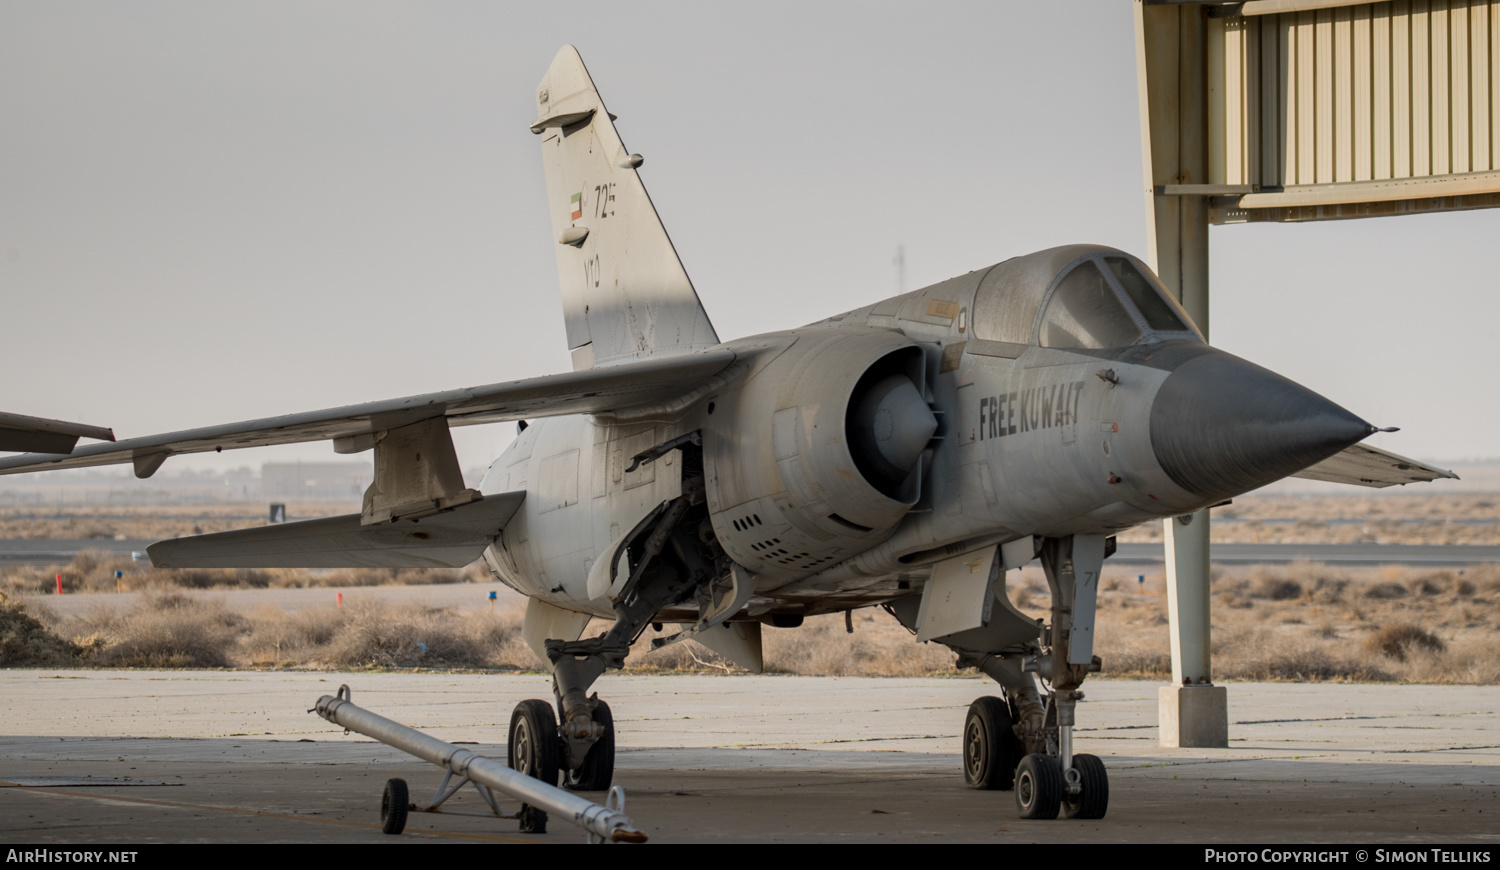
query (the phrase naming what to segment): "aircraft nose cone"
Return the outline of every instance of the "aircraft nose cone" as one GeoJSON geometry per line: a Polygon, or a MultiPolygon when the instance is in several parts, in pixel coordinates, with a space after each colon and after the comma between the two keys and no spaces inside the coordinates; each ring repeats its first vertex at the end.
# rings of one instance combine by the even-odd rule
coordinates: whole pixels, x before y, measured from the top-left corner
{"type": "Polygon", "coordinates": [[[913,467],[938,427],[937,420],[913,383],[903,375],[894,375],[878,382],[859,399],[851,416],[849,430],[851,445],[857,457],[883,478],[895,482],[903,480],[913,467]]]}
{"type": "Polygon", "coordinates": [[[1160,465],[1179,486],[1206,499],[1229,497],[1260,487],[1320,462],[1377,430],[1369,423],[1297,383],[1227,353],[1215,352],[1188,360],[1167,378],[1154,399],[1150,421],[1151,446],[1160,465]]]}

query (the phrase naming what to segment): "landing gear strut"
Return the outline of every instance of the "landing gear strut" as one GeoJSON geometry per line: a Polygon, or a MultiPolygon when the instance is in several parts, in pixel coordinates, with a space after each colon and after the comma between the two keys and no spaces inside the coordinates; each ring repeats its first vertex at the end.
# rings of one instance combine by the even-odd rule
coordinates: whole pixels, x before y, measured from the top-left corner
{"type": "MultiPolygon", "coordinates": [[[[1002,638],[1005,625],[943,640],[959,654],[958,666],[978,668],[1001,685],[1005,698],[981,697],[970,706],[962,736],[965,781],[971,788],[1014,791],[1018,812],[1024,819],[1054,819],[1061,811],[1066,818],[1101,819],[1107,813],[1109,794],[1107,773],[1100,758],[1072,751],[1076,704],[1085,696],[1077,689],[1091,672],[1099,671],[1100,661],[1092,652],[1095,594],[1107,544],[1103,535],[1040,539],[1034,552],[1041,557],[1052,595],[1051,619],[1031,640],[975,647],[960,642],[1002,638]],[[1043,694],[1038,687],[1038,678],[1051,690],[1043,694]]],[[[1004,597],[1003,570],[998,569],[991,587],[1004,606],[998,609],[1021,617],[1004,597]]]]}
{"type": "MultiPolygon", "coordinates": [[[[573,641],[547,639],[546,652],[552,666],[557,719],[530,712],[540,731],[550,719],[556,759],[552,782],[560,770],[565,787],[581,791],[607,790],[611,786],[615,757],[614,721],[608,704],[587,692],[605,670],[622,668],[631,647],[661,610],[698,598],[701,611],[710,612],[719,603],[714,594],[723,579],[733,577],[734,566],[715,539],[707,513],[701,449],[695,432],[635,457],[646,462],[671,449],[682,449],[682,495],[658,506],[622,541],[623,553],[628,556],[629,575],[613,598],[614,624],[599,637],[573,641]]],[[[545,701],[528,701],[519,706],[512,720],[512,744],[520,737],[515,730],[525,705],[547,705],[545,701]]],[[[726,618],[744,602],[733,596],[718,615],[726,618]]],[[[538,758],[538,768],[545,778],[544,760],[538,758]]],[[[611,552],[609,565],[617,564],[617,556],[611,552]]],[[[740,590],[740,584],[731,581],[728,588],[740,590]]]]}

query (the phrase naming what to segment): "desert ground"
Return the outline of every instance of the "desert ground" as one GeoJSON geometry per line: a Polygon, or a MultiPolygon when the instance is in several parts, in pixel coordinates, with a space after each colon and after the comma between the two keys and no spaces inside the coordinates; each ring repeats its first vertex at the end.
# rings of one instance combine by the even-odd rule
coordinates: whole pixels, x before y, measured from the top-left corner
{"type": "MultiPolygon", "coordinates": [[[[491,579],[480,565],[461,570],[303,570],[163,571],[125,557],[85,551],[64,566],[0,570],[0,661],[4,666],[431,669],[534,671],[542,667],[520,638],[521,609],[516,598],[461,607],[391,602],[370,587],[484,582],[491,579]],[[245,597],[230,605],[215,590],[310,587],[345,588],[347,604],[288,612],[245,597]],[[47,603],[60,575],[67,595],[123,591],[134,594],[128,606],[59,615],[47,603]]],[[[1500,679],[1500,564],[1441,570],[1400,567],[1348,568],[1301,563],[1213,569],[1214,674],[1221,679],[1486,684],[1500,679]]],[[[1500,495],[1485,493],[1436,495],[1380,493],[1333,496],[1251,495],[1216,510],[1212,536],[1218,542],[1356,542],[1406,544],[1500,544],[1500,495]]],[[[937,644],[918,644],[891,616],[874,607],[854,613],[850,633],[842,616],[813,617],[798,629],[765,629],[766,670],[791,674],[919,676],[955,673],[950,652],[937,644]]],[[[154,539],[248,527],[266,522],[259,505],[0,505],[0,538],[154,539]]],[[[1098,649],[1107,676],[1161,679],[1171,674],[1162,572],[1107,565],[1101,588],[1098,649]]],[[[692,643],[631,656],[627,666],[636,671],[733,671],[734,666],[692,643]]],[[[1041,569],[1033,566],[1008,577],[1008,594],[1020,609],[1043,616],[1049,599],[1041,569]]],[[[353,505],[295,505],[294,519],[348,511],[353,505]]],[[[1122,535],[1122,540],[1151,540],[1161,532],[1155,523],[1122,535]]]]}

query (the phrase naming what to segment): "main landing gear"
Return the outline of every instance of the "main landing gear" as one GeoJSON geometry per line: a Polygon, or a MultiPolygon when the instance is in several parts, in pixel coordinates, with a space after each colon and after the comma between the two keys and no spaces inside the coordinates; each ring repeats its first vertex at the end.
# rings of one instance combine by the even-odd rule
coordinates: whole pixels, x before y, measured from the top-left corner
{"type": "MultiPolygon", "coordinates": [[[[616,622],[599,637],[570,641],[548,638],[545,649],[552,665],[556,715],[550,702],[536,699],[520,702],[512,716],[510,730],[510,765],[555,785],[560,774],[563,786],[576,791],[605,791],[612,785],[615,759],[615,730],[610,706],[588,690],[607,669],[622,667],[630,648],[661,610],[697,599],[702,611],[726,618],[744,602],[737,595],[715,598],[719,578],[734,577],[733,566],[715,540],[706,510],[701,455],[695,443],[680,439],[662,447],[683,448],[682,495],[661,505],[640,522],[624,542],[630,573],[612,602],[616,622]]],[[[728,588],[742,590],[736,581],[728,588]]]]}
{"type": "Polygon", "coordinates": [[[1032,627],[1034,640],[1018,641],[1021,624],[1007,625],[1005,620],[1030,620],[1010,605],[1004,594],[1003,570],[997,570],[993,587],[999,605],[985,629],[939,639],[959,653],[959,667],[976,667],[1000,683],[1004,697],[982,696],[969,707],[962,734],[963,768],[966,784],[981,790],[1013,790],[1021,819],[1055,819],[1060,813],[1066,818],[1102,819],[1108,810],[1109,790],[1106,768],[1097,756],[1072,752],[1076,705],[1084,696],[1078,689],[1089,673],[1099,670],[1100,660],[1092,654],[1094,599],[1105,550],[1104,537],[1079,535],[1056,539],[1039,539],[1036,553],[1041,556],[1052,594],[1051,623],[1032,627]],[[1038,677],[1051,690],[1044,694],[1038,687],[1038,677]]]}

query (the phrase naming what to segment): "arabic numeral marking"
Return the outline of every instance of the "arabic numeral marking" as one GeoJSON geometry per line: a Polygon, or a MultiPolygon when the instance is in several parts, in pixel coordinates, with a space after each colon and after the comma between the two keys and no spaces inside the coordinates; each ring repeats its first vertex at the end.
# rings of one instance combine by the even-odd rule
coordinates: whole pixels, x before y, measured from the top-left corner
{"type": "Polygon", "coordinates": [[[614,190],[615,182],[608,182],[594,187],[595,199],[595,219],[603,219],[614,215],[612,204],[615,199],[614,190]]]}
{"type": "Polygon", "coordinates": [[[585,286],[598,288],[599,284],[601,266],[599,256],[596,254],[584,261],[585,275],[585,286]]]}

